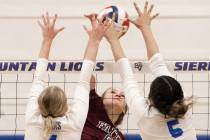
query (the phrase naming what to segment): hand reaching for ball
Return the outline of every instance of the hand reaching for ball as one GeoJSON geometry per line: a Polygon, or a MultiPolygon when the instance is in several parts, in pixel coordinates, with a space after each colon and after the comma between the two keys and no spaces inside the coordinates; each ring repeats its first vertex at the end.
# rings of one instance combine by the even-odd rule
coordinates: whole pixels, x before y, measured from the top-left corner
{"type": "Polygon", "coordinates": [[[89,29],[85,26],[83,26],[85,30],[88,34],[91,41],[92,40],[98,42],[100,42],[102,39],[107,29],[109,28],[110,24],[109,20],[107,18],[104,22],[103,20],[105,16],[104,16],[97,21],[97,14],[88,14],[90,15],[85,15],[85,17],[89,19],[91,22],[92,27],[93,28],[89,29]]]}
{"type": "Polygon", "coordinates": [[[110,44],[112,41],[119,40],[119,39],[123,34],[123,30],[117,30],[115,26],[115,22],[114,24],[116,15],[117,14],[113,13],[112,17],[113,18],[109,20],[110,24],[109,28],[107,29],[105,33],[105,37],[110,44]]]}
{"type": "Polygon", "coordinates": [[[134,19],[129,18],[130,22],[134,24],[135,26],[141,30],[143,30],[145,28],[150,27],[151,23],[152,20],[156,18],[159,14],[158,13],[152,16],[151,14],[154,7],[154,5],[152,5],[149,7],[148,8],[148,3],[146,0],[145,4],[144,9],[142,12],[136,3],[134,1],[134,6],[138,14],[138,17],[134,19]]]}

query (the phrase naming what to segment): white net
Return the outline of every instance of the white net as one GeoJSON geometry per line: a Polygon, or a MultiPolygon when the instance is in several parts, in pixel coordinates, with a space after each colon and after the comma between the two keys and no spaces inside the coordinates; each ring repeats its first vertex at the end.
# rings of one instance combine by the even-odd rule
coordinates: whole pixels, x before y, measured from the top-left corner
{"type": "MultiPolygon", "coordinates": [[[[0,135],[15,135],[24,134],[24,114],[28,96],[33,78],[33,72],[35,67],[32,68],[30,72],[26,72],[29,67],[31,66],[31,62],[25,65],[25,70],[21,70],[22,66],[18,61],[19,66],[10,66],[10,71],[9,68],[10,62],[8,62],[7,69],[3,70],[4,66],[6,62],[2,62],[0,65],[1,72],[0,73],[0,135]]],[[[209,99],[210,95],[210,76],[209,72],[210,66],[207,61],[198,62],[194,61],[192,67],[189,61],[185,69],[184,63],[179,65],[182,61],[177,62],[173,61],[169,61],[167,64],[172,72],[176,78],[181,84],[186,95],[184,96],[193,96],[198,98],[197,103],[193,105],[192,110],[193,113],[194,125],[198,134],[207,135],[208,137],[210,124],[209,120],[210,118],[209,107],[210,103],[209,99]]],[[[58,71],[56,72],[50,72],[48,76],[48,85],[56,85],[62,88],[66,93],[68,97],[68,100],[71,100],[71,96],[77,83],[78,73],[80,66],[80,62],[75,66],[76,63],[72,64],[65,62],[65,70],[61,71],[60,66],[61,68],[62,63],[60,61],[56,61],[56,65],[58,64],[59,68],[55,67],[55,69],[50,71],[58,71]]],[[[98,69],[95,75],[97,78],[97,93],[102,94],[104,90],[110,87],[121,87],[121,83],[120,77],[118,73],[112,73],[113,70],[111,62],[100,62],[97,67],[98,69]],[[104,68],[101,70],[101,66],[104,68]]],[[[142,90],[142,93],[146,99],[147,95],[148,96],[150,84],[153,78],[148,69],[147,64],[142,61],[139,62],[135,60],[136,61],[132,61],[132,66],[134,69],[136,78],[142,90]]],[[[124,134],[138,134],[139,132],[138,128],[132,118],[132,114],[128,112],[124,118],[123,122],[120,126],[120,128],[124,134]]],[[[54,68],[53,63],[51,63],[51,67],[54,68]]]]}

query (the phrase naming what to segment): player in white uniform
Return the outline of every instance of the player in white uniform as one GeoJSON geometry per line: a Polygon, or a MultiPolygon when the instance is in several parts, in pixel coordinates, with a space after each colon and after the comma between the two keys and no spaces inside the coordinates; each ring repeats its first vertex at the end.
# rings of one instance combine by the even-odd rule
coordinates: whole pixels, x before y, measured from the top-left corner
{"type": "Polygon", "coordinates": [[[118,33],[113,27],[108,29],[105,35],[107,39],[111,46],[114,57],[117,62],[122,80],[125,96],[126,101],[128,105],[129,111],[134,116],[138,126],[140,130],[140,134],[143,140],[196,140],[196,133],[194,128],[192,125],[192,115],[189,109],[192,104],[192,99],[185,99],[182,89],[179,83],[173,78],[171,74],[167,68],[165,63],[160,53],[157,45],[152,33],[150,26],[151,22],[158,14],[151,16],[153,5],[148,9],[148,1],[145,5],[144,11],[141,12],[138,6],[134,4],[139,15],[137,19],[130,21],[140,29],[142,33],[145,40],[149,61],[149,65],[152,73],[155,77],[155,79],[152,83],[150,89],[149,98],[145,99],[142,92],[139,88],[134,76],[133,72],[128,60],[125,56],[117,36],[118,33]]]}
{"type": "MultiPolygon", "coordinates": [[[[87,116],[89,101],[89,89],[90,91],[89,83],[92,73],[98,49],[99,44],[109,23],[108,22],[102,23],[102,19],[98,24],[93,17],[91,20],[92,26],[91,30],[85,28],[89,36],[88,44],[85,52],[83,64],[81,72],[80,71],[79,81],[76,87],[74,95],[69,107],[68,108],[66,95],[62,89],[56,86],[47,87],[46,82],[44,77],[47,75],[47,71],[48,59],[51,46],[52,42],[54,38],[63,28],[58,29],[58,30],[54,28],[57,17],[57,14],[51,21],[47,12],[46,16],[42,16],[43,23],[38,22],[42,30],[43,36],[43,40],[35,73],[34,80],[32,85],[31,92],[28,102],[26,112],[26,117],[25,140],[48,140],[52,135],[56,135],[56,140],[80,140],[83,127],[87,116]]],[[[88,18],[91,16],[87,16],[88,18]]]]}

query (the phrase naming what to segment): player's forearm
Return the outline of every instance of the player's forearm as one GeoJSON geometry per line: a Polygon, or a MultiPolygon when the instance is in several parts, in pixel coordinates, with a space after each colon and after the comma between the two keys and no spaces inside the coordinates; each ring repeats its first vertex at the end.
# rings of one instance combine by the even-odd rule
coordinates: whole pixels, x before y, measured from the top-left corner
{"type": "Polygon", "coordinates": [[[153,55],[149,61],[149,67],[152,73],[155,77],[161,76],[163,75],[172,76],[172,75],[168,69],[165,62],[164,61],[163,57],[159,54],[161,53],[156,53],[158,54],[153,55]]]}
{"type": "Polygon", "coordinates": [[[90,60],[94,62],[96,61],[96,57],[98,52],[99,43],[100,42],[96,41],[89,39],[86,50],[85,51],[84,59],[86,59],[90,60]]]}
{"type": "Polygon", "coordinates": [[[135,78],[130,64],[128,59],[127,58],[123,58],[117,61],[117,62],[119,70],[120,75],[122,80],[123,85],[123,89],[125,96],[126,102],[129,108],[129,112],[130,110],[136,116],[138,116],[138,120],[140,118],[142,113],[145,112],[142,110],[146,109],[144,107],[144,98],[142,93],[139,87],[135,78]],[[137,108],[135,107],[138,106],[137,108]]]}
{"type": "Polygon", "coordinates": [[[90,87],[90,83],[89,83],[91,78],[92,72],[95,65],[94,61],[88,60],[87,59],[83,61],[83,65],[81,70],[78,83],[76,87],[75,92],[73,95],[73,97],[75,100],[75,101],[71,106],[72,109],[71,112],[70,112],[75,125],[71,126],[74,128],[75,126],[78,130],[78,126],[82,131],[82,127],[83,127],[87,116],[89,103],[89,97],[90,87]]]}
{"type": "MultiPolygon", "coordinates": [[[[82,87],[82,89],[88,89],[83,91],[85,92],[88,92],[89,94],[90,83],[91,77],[95,64],[93,61],[89,60],[87,60],[87,59],[83,61],[83,65],[80,73],[79,84],[78,82],[79,87],[82,87]]],[[[80,92],[79,94],[81,94],[80,92]]]]}
{"type": "Polygon", "coordinates": [[[90,81],[90,90],[92,90],[96,88],[96,79],[94,75],[92,74],[90,81]]]}
{"type": "Polygon", "coordinates": [[[112,40],[114,41],[110,41],[111,48],[115,61],[118,61],[120,59],[125,57],[125,56],[124,52],[122,48],[119,40],[112,40]]]}
{"type": "Polygon", "coordinates": [[[43,39],[41,49],[39,54],[39,58],[43,58],[48,59],[49,57],[50,49],[52,44],[52,40],[48,40],[47,38],[47,40],[43,39]]]}
{"type": "Polygon", "coordinates": [[[39,58],[37,61],[36,70],[34,74],[34,77],[32,85],[30,99],[32,99],[33,101],[34,97],[37,98],[46,86],[46,80],[45,82],[47,75],[47,70],[48,60],[44,58],[39,58]]]}
{"type": "Polygon", "coordinates": [[[149,59],[155,54],[159,52],[159,50],[158,46],[154,37],[151,29],[149,25],[148,27],[143,28],[141,31],[143,35],[145,41],[147,52],[148,59],[149,59]]]}

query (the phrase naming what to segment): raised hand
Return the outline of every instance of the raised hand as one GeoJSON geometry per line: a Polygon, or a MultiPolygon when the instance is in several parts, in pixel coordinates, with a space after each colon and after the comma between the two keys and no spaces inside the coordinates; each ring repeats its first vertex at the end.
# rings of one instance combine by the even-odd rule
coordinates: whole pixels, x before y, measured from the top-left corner
{"type": "Polygon", "coordinates": [[[100,42],[102,39],[107,29],[109,28],[110,24],[109,20],[107,19],[106,18],[104,22],[103,20],[105,16],[104,15],[101,19],[97,20],[97,14],[88,14],[90,15],[85,15],[85,17],[89,19],[91,22],[92,27],[93,28],[89,29],[85,26],[83,26],[85,30],[88,34],[89,35],[89,39],[95,41],[100,42]]]}
{"type": "Polygon", "coordinates": [[[152,4],[149,8],[148,3],[147,1],[145,4],[144,9],[142,12],[136,3],[134,1],[134,6],[138,14],[138,16],[137,18],[133,20],[134,19],[128,19],[142,32],[143,38],[144,38],[147,50],[147,55],[149,60],[154,54],[159,53],[159,49],[155,39],[153,35],[152,30],[150,27],[151,23],[152,20],[156,18],[159,14],[156,14],[152,16],[151,14],[154,7],[152,4]]]}
{"type": "Polygon", "coordinates": [[[51,21],[48,13],[45,14],[47,15],[42,15],[42,22],[40,21],[38,21],[38,23],[42,30],[42,37],[43,35],[42,46],[40,50],[39,57],[40,58],[44,58],[48,59],[50,51],[51,45],[52,47],[52,42],[56,35],[64,29],[64,28],[55,29],[55,24],[57,19],[57,15],[54,16],[52,20],[51,21]]]}
{"type": "Polygon", "coordinates": [[[136,3],[134,1],[134,6],[138,14],[138,17],[134,19],[129,18],[130,22],[134,24],[135,26],[141,30],[145,27],[147,27],[151,25],[151,21],[157,17],[158,16],[160,15],[158,13],[154,15],[151,14],[154,7],[154,5],[148,6],[148,2],[146,0],[145,4],[144,9],[142,12],[136,3]]]}
{"type": "Polygon", "coordinates": [[[48,13],[47,11],[46,15],[42,15],[42,21],[38,21],[38,23],[42,30],[43,38],[45,40],[47,40],[52,41],[56,35],[64,29],[64,27],[56,29],[55,28],[55,24],[57,19],[57,15],[56,13],[51,21],[48,13]]]}
{"type": "Polygon", "coordinates": [[[115,40],[119,40],[119,39],[123,34],[123,30],[120,30],[120,31],[115,28],[114,21],[115,17],[115,13],[114,13],[111,20],[110,21],[110,25],[108,29],[107,29],[105,33],[105,37],[109,43],[110,42],[111,42],[115,40]]]}

